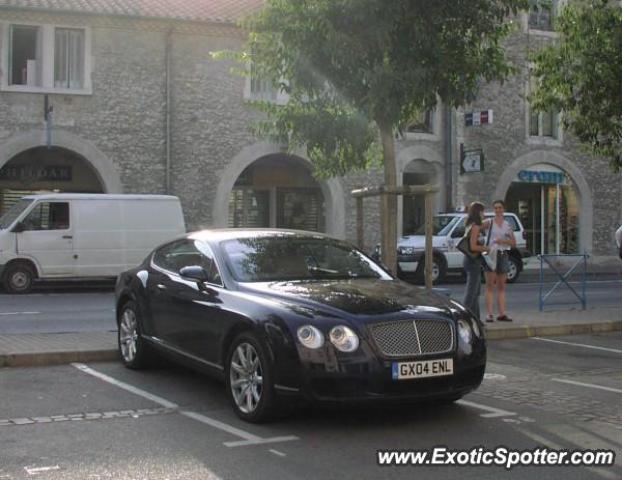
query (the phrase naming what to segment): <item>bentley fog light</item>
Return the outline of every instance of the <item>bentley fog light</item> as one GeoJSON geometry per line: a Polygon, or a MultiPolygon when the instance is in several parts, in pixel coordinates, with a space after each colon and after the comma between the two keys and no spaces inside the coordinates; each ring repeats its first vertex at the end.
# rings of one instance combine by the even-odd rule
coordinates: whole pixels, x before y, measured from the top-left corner
{"type": "Polygon", "coordinates": [[[297,335],[300,342],[306,347],[312,349],[316,349],[321,347],[324,343],[324,336],[320,330],[313,326],[309,325],[304,325],[306,326],[299,327],[297,331],[297,335]]]}
{"type": "Polygon", "coordinates": [[[355,332],[345,326],[337,326],[332,328],[329,334],[331,343],[339,350],[343,352],[353,352],[359,347],[359,339],[355,332]]]}
{"type": "Polygon", "coordinates": [[[459,319],[457,323],[458,329],[458,334],[461,340],[466,344],[470,344],[472,337],[472,331],[470,326],[467,321],[463,320],[464,319],[459,319]]]}
{"type": "Polygon", "coordinates": [[[473,319],[471,323],[472,328],[474,333],[476,337],[481,338],[481,331],[479,327],[478,321],[475,319],[473,319]]]}

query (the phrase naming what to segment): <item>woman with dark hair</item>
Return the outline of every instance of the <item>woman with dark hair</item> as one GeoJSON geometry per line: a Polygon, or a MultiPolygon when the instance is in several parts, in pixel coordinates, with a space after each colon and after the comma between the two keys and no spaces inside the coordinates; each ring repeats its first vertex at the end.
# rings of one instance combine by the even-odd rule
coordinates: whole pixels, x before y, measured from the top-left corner
{"type": "Polygon", "coordinates": [[[467,220],[466,218],[465,233],[469,239],[469,248],[474,254],[473,258],[467,255],[464,256],[463,265],[467,279],[466,288],[463,303],[479,320],[480,316],[479,303],[479,298],[481,287],[481,253],[488,252],[489,248],[479,243],[479,239],[482,228],[484,205],[479,202],[474,202],[469,205],[467,220]]]}
{"type": "Polygon", "coordinates": [[[490,248],[496,249],[497,255],[496,265],[494,271],[487,265],[485,265],[486,291],[486,307],[487,311],[486,322],[494,322],[493,309],[493,302],[496,289],[497,297],[497,303],[499,312],[498,321],[512,321],[512,319],[506,315],[506,304],[505,289],[509,264],[508,253],[510,249],[516,247],[516,242],[512,227],[504,218],[505,208],[505,203],[501,200],[494,200],[493,205],[495,215],[490,224],[490,232],[487,243],[490,248]]]}

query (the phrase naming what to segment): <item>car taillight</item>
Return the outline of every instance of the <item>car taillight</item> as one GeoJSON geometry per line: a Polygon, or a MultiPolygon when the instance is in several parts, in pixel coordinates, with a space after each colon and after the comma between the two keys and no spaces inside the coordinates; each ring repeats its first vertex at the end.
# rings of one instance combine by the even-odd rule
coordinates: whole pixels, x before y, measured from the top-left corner
{"type": "Polygon", "coordinates": [[[523,240],[527,240],[527,234],[526,230],[523,230],[522,232],[522,236],[523,240]]]}

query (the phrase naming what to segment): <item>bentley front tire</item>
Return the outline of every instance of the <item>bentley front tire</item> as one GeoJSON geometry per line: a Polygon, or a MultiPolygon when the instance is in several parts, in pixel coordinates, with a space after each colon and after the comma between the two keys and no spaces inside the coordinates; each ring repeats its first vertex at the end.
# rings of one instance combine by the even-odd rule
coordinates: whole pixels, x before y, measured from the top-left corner
{"type": "Polygon", "coordinates": [[[275,396],[272,370],[265,347],[253,332],[243,332],[235,338],[231,345],[227,358],[225,374],[228,394],[235,413],[244,420],[255,423],[265,422],[273,418],[275,407],[275,396]]]}
{"type": "Polygon", "coordinates": [[[132,300],[123,305],[119,318],[118,333],[118,348],[121,359],[124,365],[131,369],[138,369],[146,367],[150,364],[150,351],[144,340],[141,336],[139,312],[137,306],[132,300]]]}

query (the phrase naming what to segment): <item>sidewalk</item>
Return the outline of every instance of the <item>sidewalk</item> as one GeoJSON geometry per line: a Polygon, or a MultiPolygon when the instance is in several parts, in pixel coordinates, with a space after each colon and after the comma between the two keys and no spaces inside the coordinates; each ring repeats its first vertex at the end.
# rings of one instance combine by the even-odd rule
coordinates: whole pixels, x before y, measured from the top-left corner
{"type": "MultiPolygon", "coordinates": [[[[29,334],[0,335],[0,367],[41,366],[79,362],[111,361],[118,358],[116,347],[117,337],[116,332],[87,332],[79,333],[29,334]]],[[[486,336],[490,340],[516,339],[537,336],[555,336],[609,332],[622,330],[622,312],[616,308],[602,309],[573,310],[559,310],[547,312],[524,312],[514,315],[514,321],[510,323],[495,322],[486,325],[486,336]]]]}

